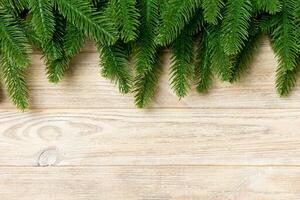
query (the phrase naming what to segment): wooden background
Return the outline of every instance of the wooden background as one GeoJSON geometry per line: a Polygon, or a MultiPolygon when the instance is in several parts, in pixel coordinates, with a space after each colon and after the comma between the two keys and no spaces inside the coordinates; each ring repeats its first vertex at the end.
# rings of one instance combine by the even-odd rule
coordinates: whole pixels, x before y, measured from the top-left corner
{"type": "Polygon", "coordinates": [[[33,63],[29,70],[29,83],[31,98],[31,109],[22,114],[10,104],[4,91],[1,92],[0,115],[0,198],[4,200],[173,200],[300,200],[300,91],[296,88],[289,98],[279,98],[274,88],[276,61],[267,40],[264,40],[260,51],[247,76],[233,86],[227,83],[216,82],[209,94],[201,95],[194,91],[186,98],[179,101],[169,88],[167,71],[169,64],[168,54],[165,59],[164,68],[165,72],[160,81],[157,96],[151,107],[143,110],[135,108],[131,95],[121,95],[113,84],[99,76],[98,56],[92,44],[88,43],[81,53],[72,62],[71,69],[62,83],[55,85],[49,84],[46,79],[40,53],[35,51],[32,55],[33,63]]]}

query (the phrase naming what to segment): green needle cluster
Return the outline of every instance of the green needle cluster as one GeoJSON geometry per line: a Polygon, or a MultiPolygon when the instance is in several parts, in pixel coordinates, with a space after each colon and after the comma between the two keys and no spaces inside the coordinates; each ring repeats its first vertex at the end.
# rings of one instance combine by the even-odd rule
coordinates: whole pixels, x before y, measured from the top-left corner
{"type": "Polygon", "coordinates": [[[279,94],[283,96],[288,94],[295,85],[300,66],[300,0],[294,0],[21,0],[0,0],[0,70],[9,95],[13,103],[20,109],[25,109],[29,106],[28,91],[26,84],[26,73],[27,67],[30,63],[30,53],[32,46],[40,49],[44,57],[46,68],[46,74],[50,82],[57,83],[62,80],[69,67],[70,60],[80,51],[87,38],[91,38],[96,44],[100,57],[101,74],[116,84],[121,93],[133,93],[137,107],[143,108],[150,104],[154,96],[161,71],[160,56],[165,48],[169,48],[171,53],[170,84],[174,92],[180,99],[186,96],[194,85],[198,92],[208,92],[215,76],[224,81],[234,82],[240,79],[251,63],[259,49],[261,36],[265,35],[269,37],[275,54],[278,61],[276,87],[279,94]]]}

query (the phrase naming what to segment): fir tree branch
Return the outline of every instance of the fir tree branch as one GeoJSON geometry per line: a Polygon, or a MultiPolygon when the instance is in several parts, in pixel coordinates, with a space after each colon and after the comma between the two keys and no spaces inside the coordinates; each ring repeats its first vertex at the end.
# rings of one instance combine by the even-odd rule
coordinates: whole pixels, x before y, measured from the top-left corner
{"type": "Polygon", "coordinates": [[[43,43],[39,37],[38,37],[33,29],[31,21],[31,17],[29,16],[25,18],[27,19],[20,20],[20,27],[21,27],[24,34],[30,43],[36,47],[41,49],[42,47],[42,43],[43,43]]]}
{"type": "Polygon", "coordinates": [[[127,93],[130,91],[131,87],[131,80],[132,82],[131,72],[128,59],[124,45],[120,42],[119,42],[112,46],[99,46],[98,44],[98,49],[100,52],[100,57],[102,69],[102,75],[107,78],[108,78],[113,81],[117,84],[121,93],[127,93]]]}
{"type": "Polygon", "coordinates": [[[194,15],[196,10],[201,7],[201,0],[170,0],[163,11],[162,10],[161,18],[161,22],[159,27],[158,28],[158,33],[159,33],[155,40],[156,44],[163,45],[169,44],[176,39],[176,38],[181,32],[184,28],[185,26],[190,20],[194,15]]]}
{"type": "Polygon", "coordinates": [[[255,15],[252,19],[249,28],[248,33],[249,31],[249,36],[247,40],[243,42],[246,44],[243,47],[243,48],[240,53],[236,55],[232,58],[233,62],[233,65],[232,76],[230,80],[231,83],[240,79],[241,75],[247,70],[256,54],[258,53],[260,45],[260,40],[263,32],[262,28],[268,31],[270,28],[269,22],[273,19],[269,17],[267,21],[262,15],[255,15]]]}
{"type": "Polygon", "coordinates": [[[268,12],[270,14],[274,14],[280,11],[281,9],[281,4],[280,0],[252,0],[252,3],[255,9],[259,12],[264,11],[264,12],[268,12]]]}
{"type": "Polygon", "coordinates": [[[98,12],[92,9],[92,4],[87,0],[54,0],[56,4],[58,9],[63,16],[76,27],[92,37],[98,42],[102,44],[106,44],[110,45],[115,43],[117,39],[117,31],[113,22],[113,20],[103,17],[100,12],[98,12]]]}
{"type": "Polygon", "coordinates": [[[230,82],[233,82],[239,80],[242,74],[247,70],[249,66],[252,62],[259,49],[260,45],[261,33],[258,33],[254,35],[251,35],[245,44],[245,46],[239,54],[235,56],[234,61],[233,69],[232,74],[232,78],[231,76],[230,82]]]}
{"type": "Polygon", "coordinates": [[[152,69],[154,63],[156,63],[157,53],[157,47],[154,41],[155,35],[156,35],[155,30],[157,28],[158,22],[159,11],[158,4],[158,0],[141,0],[139,5],[141,10],[141,13],[144,13],[143,17],[142,15],[140,30],[140,35],[138,39],[137,39],[135,52],[134,59],[135,68],[137,72],[137,73],[142,74],[147,71],[152,69]]]}
{"type": "Polygon", "coordinates": [[[208,33],[205,29],[201,33],[198,50],[197,51],[197,58],[195,66],[195,77],[197,85],[197,91],[202,93],[203,92],[207,92],[212,83],[213,75],[212,71],[211,62],[208,43],[208,33]]]}
{"type": "Polygon", "coordinates": [[[102,11],[110,0],[89,0],[93,5],[96,9],[98,11],[102,11]]]}
{"type": "Polygon", "coordinates": [[[278,92],[280,96],[286,96],[289,94],[296,84],[297,78],[299,74],[300,68],[300,57],[299,57],[297,66],[293,69],[292,70],[288,70],[284,68],[279,68],[277,69],[276,80],[276,84],[277,92],[278,92]]]}
{"type": "Polygon", "coordinates": [[[2,76],[4,79],[8,93],[9,96],[12,102],[16,105],[18,109],[24,110],[24,109],[28,108],[29,103],[28,100],[28,90],[25,81],[25,68],[15,63],[12,58],[3,56],[0,61],[1,67],[2,76]]]}
{"type": "Polygon", "coordinates": [[[2,50],[2,53],[4,57],[12,59],[17,66],[19,66],[24,67],[28,65],[30,61],[28,53],[30,49],[28,43],[28,41],[19,25],[13,15],[9,14],[6,10],[0,7],[0,20],[2,24],[0,26],[0,50],[2,50]]]}
{"type": "Polygon", "coordinates": [[[189,23],[185,25],[184,32],[185,30],[186,34],[193,36],[198,34],[203,28],[205,23],[204,17],[202,12],[201,9],[197,9],[195,14],[189,22],[189,23]]]}
{"type": "Polygon", "coordinates": [[[25,10],[29,7],[29,3],[28,0],[1,0],[0,3],[0,7],[2,7],[8,10],[12,14],[16,17],[17,17],[25,10]]]}
{"type": "Polygon", "coordinates": [[[66,28],[66,21],[60,14],[56,13],[55,16],[55,31],[52,40],[50,40],[42,46],[45,55],[47,68],[46,69],[48,80],[53,83],[57,83],[63,78],[65,73],[68,68],[69,60],[70,59],[66,57],[64,50],[64,46],[63,45],[66,28]]]}
{"type": "Polygon", "coordinates": [[[222,44],[221,30],[221,26],[217,24],[218,25],[208,25],[206,32],[207,32],[207,42],[210,60],[211,68],[215,71],[216,71],[218,75],[221,79],[223,81],[229,81],[232,77],[232,65],[231,56],[227,55],[224,50],[221,44],[222,44]]]}
{"type": "Polygon", "coordinates": [[[217,24],[218,22],[218,18],[221,18],[221,8],[225,7],[224,6],[224,1],[222,0],[202,0],[202,5],[204,12],[204,17],[207,22],[213,24],[217,24]]]}
{"type": "Polygon", "coordinates": [[[249,0],[228,0],[226,6],[222,28],[223,36],[223,45],[225,52],[229,55],[233,55],[239,53],[242,48],[244,44],[243,41],[247,39],[248,35],[248,28],[252,10],[251,3],[249,0]]]}
{"type": "Polygon", "coordinates": [[[192,36],[184,33],[182,33],[173,43],[171,47],[172,56],[171,61],[172,59],[172,62],[170,70],[170,79],[172,88],[175,92],[178,97],[181,98],[187,95],[188,91],[190,88],[190,79],[192,76],[194,67],[193,62],[193,43],[192,36]]]}
{"type": "Polygon", "coordinates": [[[63,37],[63,44],[64,52],[67,58],[71,59],[72,58],[77,54],[78,54],[80,50],[83,46],[85,42],[86,38],[86,37],[82,31],[78,30],[73,24],[69,23],[67,23],[65,33],[63,37]]]}
{"type": "Polygon", "coordinates": [[[126,42],[132,41],[136,39],[138,36],[138,28],[140,24],[139,20],[140,16],[136,6],[136,0],[111,0],[111,4],[113,5],[114,9],[115,16],[113,17],[116,19],[116,23],[120,31],[121,38],[126,42]]]}
{"type": "Polygon", "coordinates": [[[149,105],[149,104],[154,97],[159,77],[161,73],[160,64],[158,60],[157,63],[154,63],[152,68],[146,72],[141,74],[138,74],[135,79],[134,83],[134,87],[135,99],[135,103],[138,108],[143,108],[149,105]]]}
{"type": "Polygon", "coordinates": [[[271,42],[277,58],[279,62],[278,68],[283,68],[287,70],[293,70],[296,66],[296,62],[298,50],[297,37],[296,39],[295,28],[294,12],[296,5],[296,0],[282,0],[282,12],[276,15],[273,23],[273,28],[271,31],[271,42]]]}
{"type": "Polygon", "coordinates": [[[55,23],[54,20],[53,9],[53,5],[51,1],[52,0],[29,0],[29,3],[31,11],[32,17],[31,22],[34,29],[38,37],[43,41],[47,41],[51,39],[53,35],[55,23]]]}
{"type": "Polygon", "coordinates": [[[298,54],[300,54],[300,2],[298,2],[297,4],[296,2],[296,7],[294,13],[295,26],[295,30],[296,40],[298,45],[297,50],[298,48],[298,54]]]}
{"type": "Polygon", "coordinates": [[[159,7],[159,0],[140,0],[139,5],[140,11],[144,14],[141,19],[140,35],[135,46],[136,46],[134,58],[134,62],[136,71],[136,76],[134,81],[134,85],[135,101],[136,105],[141,108],[147,106],[153,97],[155,92],[155,90],[160,72],[158,60],[157,47],[154,41],[155,35],[155,31],[158,25],[159,7]]]}

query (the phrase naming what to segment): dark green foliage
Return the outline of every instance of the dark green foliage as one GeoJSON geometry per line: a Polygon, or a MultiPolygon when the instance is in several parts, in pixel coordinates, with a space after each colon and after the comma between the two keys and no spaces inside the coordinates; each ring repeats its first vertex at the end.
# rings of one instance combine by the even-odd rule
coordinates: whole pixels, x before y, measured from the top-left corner
{"type": "Polygon", "coordinates": [[[223,45],[225,53],[229,55],[231,55],[239,53],[242,48],[244,44],[243,41],[247,39],[248,35],[248,31],[249,23],[251,16],[252,9],[250,0],[228,0],[227,3],[224,15],[224,18],[222,26],[223,38],[223,45]]]}
{"type": "Polygon", "coordinates": [[[0,49],[2,52],[2,54],[5,58],[14,60],[15,64],[21,67],[27,66],[29,63],[29,58],[28,54],[29,48],[28,41],[20,26],[19,25],[13,15],[9,14],[7,10],[3,9],[0,8],[0,23],[1,21],[0,30],[0,49]]]}
{"type": "Polygon", "coordinates": [[[195,76],[197,87],[197,91],[203,93],[207,92],[210,87],[212,83],[213,75],[213,71],[210,57],[208,41],[208,32],[204,30],[204,31],[200,33],[201,35],[199,39],[199,44],[197,52],[197,58],[195,66],[195,76]]]}
{"type": "Polygon", "coordinates": [[[252,62],[254,57],[258,52],[260,45],[261,33],[258,33],[254,35],[251,35],[245,44],[245,46],[242,50],[233,60],[233,66],[231,79],[228,81],[233,82],[239,80],[242,74],[247,70],[249,66],[252,62]]]}
{"type": "Polygon", "coordinates": [[[100,56],[102,69],[102,75],[107,78],[108,78],[117,84],[121,93],[127,93],[130,91],[131,87],[131,83],[132,79],[131,70],[129,65],[128,56],[126,53],[126,48],[124,44],[120,42],[118,42],[118,43],[112,46],[102,46],[98,47],[100,52],[100,56]]]}
{"type": "Polygon", "coordinates": [[[298,55],[300,52],[300,2],[298,2],[300,1],[296,2],[296,7],[294,12],[295,28],[295,33],[298,46],[297,49],[298,47],[298,55]]]}
{"type": "Polygon", "coordinates": [[[193,43],[192,36],[184,33],[182,33],[173,43],[171,47],[172,57],[172,62],[170,70],[170,79],[172,88],[175,92],[178,97],[181,98],[187,95],[188,91],[190,87],[190,80],[193,75],[193,71],[194,67],[193,62],[193,43]]]}
{"type": "Polygon", "coordinates": [[[92,9],[92,5],[89,1],[79,0],[54,0],[59,11],[67,20],[79,29],[83,31],[90,36],[94,38],[97,42],[110,45],[115,43],[117,39],[117,30],[115,30],[115,25],[111,19],[106,18],[99,12],[92,9]]]}
{"type": "Polygon", "coordinates": [[[209,25],[206,30],[207,34],[207,45],[210,61],[211,66],[210,68],[217,72],[218,76],[222,79],[220,80],[226,81],[230,80],[232,77],[232,67],[231,56],[227,55],[222,47],[222,39],[223,39],[221,35],[221,26],[219,25],[209,25]]]}
{"type": "Polygon", "coordinates": [[[195,51],[194,46],[193,35],[197,34],[201,29],[203,25],[203,17],[202,13],[198,10],[191,20],[189,24],[186,25],[183,31],[174,41],[171,46],[171,50],[172,56],[171,60],[172,62],[170,70],[170,80],[172,88],[180,99],[187,95],[188,91],[190,88],[190,83],[192,82],[191,77],[193,77],[194,67],[194,62],[195,60],[194,55],[195,51]]]}
{"type": "Polygon", "coordinates": [[[135,103],[139,107],[143,107],[147,105],[153,97],[158,78],[159,73],[158,66],[159,66],[158,62],[157,47],[154,41],[156,34],[155,30],[156,30],[158,24],[159,8],[158,4],[159,0],[139,0],[139,8],[143,14],[141,19],[140,34],[136,43],[135,48],[135,54],[133,60],[134,60],[136,75],[134,82],[135,103]]]}
{"type": "Polygon", "coordinates": [[[293,70],[296,66],[296,60],[298,56],[298,47],[295,29],[295,22],[293,16],[295,7],[297,0],[282,0],[282,11],[276,15],[271,33],[271,39],[272,45],[279,63],[278,67],[287,70],[293,70]]]}
{"type": "Polygon", "coordinates": [[[283,96],[287,95],[296,83],[297,74],[299,70],[300,44],[300,0],[294,0],[21,0],[0,0],[0,56],[2,76],[6,85],[11,99],[21,110],[28,106],[28,95],[25,82],[26,68],[30,62],[28,54],[30,50],[29,43],[40,49],[44,56],[47,75],[50,82],[57,83],[63,78],[69,66],[70,60],[78,53],[88,37],[92,38],[96,42],[100,55],[102,71],[102,75],[118,85],[120,92],[124,93],[133,92],[135,96],[135,102],[138,107],[145,107],[153,99],[161,70],[158,51],[170,46],[172,56],[170,72],[170,85],[179,98],[186,96],[195,78],[198,92],[207,92],[211,85],[215,74],[222,80],[232,82],[237,81],[250,65],[259,48],[261,35],[265,34],[270,38],[278,63],[276,81],[276,86],[279,94],[283,96]]]}
{"type": "Polygon", "coordinates": [[[258,53],[260,45],[260,41],[262,34],[262,26],[264,29],[268,29],[268,26],[267,28],[263,27],[265,26],[265,19],[263,18],[259,15],[252,18],[249,29],[249,35],[248,39],[244,41],[245,44],[242,49],[240,53],[236,55],[232,58],[233,67],[232,68],[232,75],[230,80],[228,81],[233,82],[239,80],[241,76],[248,68],[252,62],[254,57],[258,53]]]}
{"type": "Polygon", "coordinates": [[[31,22],[31,18],[29,15],[26,19],[22,20],[20,20],[20,26],[25,35],[30,43],[34,46],[40,48],[41,48],[42,44],[42,40],[38,37],[33,29],[31,22]]]}
{"type": "Polygon", "coordinates": [[[28,54],[29,48],[27,39],[16,19],[15,16],[5,9],[0,7],[0,53],[1,58],[0,65],[3,79],[4,79],[9,96],[11,100],[18,108],[23,110],[28,107],[28,97],[27,88],[25,82],[25,70],[30,61],[28,54]]]}
{"type": "Polygon", "coordinates": [[[166,5],[164,10],[162,11],[161,18],[161,23],[158,29],[158,33],[159,33],[156,39],[156,43],[162,45],[170,44],[171,42],[175,40],[178,35],[179,35],[186,25],[194,15],[197,8],[201,7],[201,0],[169,0],[167,5],[166,5]]]}
{"type": "Polygon", "coordinates": [[[202,0],[202,5],[204,12],[204,17],[207,22],[213,24],[217,24],[218,20],[218,18],[221,18],[221,9],[224,5],[224,0],[202,0]]]}
{"type": "Polygon", "coordinates": [[[157,63],[153,64],[152,68],[146,72],[141,74],[138,74],[135,80],[134,85],[135,101],[136,106],[139,108],[143,108],[149,105],[149,104],[154,97],[156,88],[161,71],[160,66],[159,60],[157,57],[157,63]]]}
{"type": "Polygon", "coordinates": [[[72,24],[71,23],[67,23],[65,33],[63,37],[63,46],[65,54],[68,59],[70,59],[80,52],[80,50],[84,44],[86,39],[86,37],[82,31],[77,28],[72,24]]]}
{"type": "Polygon", "coordinates": [[[51,39],[53,35],[55,23],[54,18],[52,1],[50,0],[29,0],[30,9],[32,14],[32,17],[31,22],[35,31],[37,36],[43,41],[47,41],[51,39]]]}
{"type": "Polygon", "coordinates": [[[155,30],[157,26],[158,22],[159,11],[158,6],[158,0],[141,0],[139,5],[142,12],[142,13],[146,13],[142,16],[140,30],[140,35],[137,40],[136,44],[136,48],[134,58],[135,68],[137,72],[137,73],[142,74],[153,68],[153,64],[156,63],[157,55],[156,56],[157,51],[157,47],[154,41],[155,35],[156,35],[155,30]]]}
{"type": "Polygon", "coordinates": [[[8,10],[12,14],[16,17],[17,17],[25,10],[29,7],[29,0],[1,0],[0,3],[0,7],[2,7],[8,10]]]}
{"type": "Polygon", "coordinates": [[[281,8],[281,4],[280,0],[252,0],[252,2],[254,6],[254,8],[258,11],[263,11],[267,12],[271,14],[275,14],[275,13],[280,11],[281,8]]]}
{"type": "Polygon", "coordinates": [[[109,2],[113,5],[114,11],[113,9],[114,16],[113,16],[120,31],[121,38],[126,42],[132,41],[136,39],[138,35],[138,27],[140,24],[139,19],[140,15],[136,6],[136,0],[111,0],[111,2],[109,2]]]}
{"type": "Polygon", "coordinates": [[[28,90],[25,82],[25,78],[26,74],[25,72],[26,68],[22,67],[15,63],[13,59],[3,56],[0,61],[2,77],[4,78],[5,83],[9,96],[11,100],[17,107],[19,109],[23,110],[27,108],[29,104],[28,99],[28,90]]]}
{"type": "Polygon", "coordinates": [[[42,48],[45,55],[46,63],[47,69],[46,67],[47,75],[47,76],[50,82],[56,83],[60,81],[64,75],[64,74],[68,67],[68,60],[65,54],[63,44],[64,34],[65,36],[66,21],[62,16],[57,13],[56,12],[55,23],[55,32],[52,39],[43,44],[42,48]]]}
{"type": "Polygon", "coordinates": [[[276,80],[276,87],[278,92],[280,96],[287,96],[291,91],[295,85],[296,84],[297,76],[299,75],[300,63],[300,59],[299,57],[297,66],[295,68],[291,70],[287,70],[283,68],[279,68],[277,69],[276,80]]]}

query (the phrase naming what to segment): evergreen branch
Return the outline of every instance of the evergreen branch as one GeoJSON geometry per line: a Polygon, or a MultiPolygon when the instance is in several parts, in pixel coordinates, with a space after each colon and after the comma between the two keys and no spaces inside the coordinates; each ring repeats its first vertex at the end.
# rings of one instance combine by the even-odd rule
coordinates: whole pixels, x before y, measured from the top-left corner
{"type": "Polygon", "coordinates": [[[300,3],[298,3],[300,2],[296,3],[296,7],[294,12],[295,28],[295,33],[298,46],[298,54],[300,54],[300,3]]]}
{"type": "Polygon", "coordinates": [[[64,46],[63,45],[65,33],[66,23],[65,19],[60,15],[57,12],[55,16],[56,17],[55,22],[55,31],[52,40],[50,40],[42,47],[46,58],[46,64],[47,68],[46,69],[48,80],[53,83],[56,83],[60,81],[63,77],[65,73],[68,68],[69,60],[70,59],[66,57],[64,50],[64,46]]]}
{"type": "Polygon", "coordinates": [[[157,47],[154,41],[155,35],[155,29],[157,28],[158,22],[159,9],[158,6],[158,0],[141,0],[139,5],[141,10],[141,13],[145,13],[141,19],[140,34],[140,35],[136,43],[136,46],[134,58],[134,62],[136,71],[141,74],[148,71],[152,69],[153,65],[153,63],[156,63],[157,54],[157,47]]]}
{"type": "Polygon", "coordinates": [[[0,7],[0,20],[2,24],[0,26],[0,48],[4,57],[12,59],[17,66],[19,66],[23,67],[28,65],[30,61],[28,53],[30,48],[29,49],[28,41],[19,25],[14,17],[10,14],[4,9],[0,7]]]}
{"type": "Polygon", "coordinates": [[[203,28],[205,23],[203,14],[201,10],[199,9],[197,9],[195,14],[186,26],[185,25],[184,32],[187,34],[193,36],[193,35],[197,35],[203,28]]]}
{"type": "Polygon", "coordinates": [[[38,37],[43,41],[47,41],[51,39],[53,35],[54,31],[55,21],[54,23],[53,6],[51,0],[29,0],[29,3],[32,15],[31,23],[38,37]]]}
{"type": "Polygon", "coordinates": [[[136,6],[136,0],[111,0],[111,3],[114,5],[115,13],[116,24],[118,25],[120,32],[121,38],[126,42],[132,41],[136,39],[138,36],[138,28],[140,24],[139,20],[140,16],[140,15],[136,6]]]}
{"type": "Polygon", "coordinates": [[[275,52],[275,54],[279,62],[279,68],[283,68],[287,70],[293,70],[296,66],[296,62],[298,54],[298,47],[297,40],[295,32],[295,27],[294,12],[296,5],[296,0],[282,0],[282,12],[276,15],[273,23],[273,28],[271,31],[271,40],[272,46],[275,52]]]}
{"type": "Polygon", "coordinates": [[[63,37],[63,46],[66,57],[71,59],[73,57],[77,54],[78,54],[80,50],[84,44],[86,39],[86,37],[82,31],[78,30],[73,24],[69,23],[67,23],[65,33],[63,37]]]}
{"type": "Polygon", "coordinates": [[[131,76],[131,72],[128,59],[124,45],[120,42],[118,42],[118,43],[112,46],[99,46],[98,44],[98,48],[100,52],[100,57],[102,69],[102,75],[107,78],[108,78],[113,81],[117,84],[121,93],[127,93],[130,91],[132,78],[131,76]]]}
{"type": "MultiPolygon", "coordinates": [[[[46,62],[47,69],[46,67],[47,72],[47,76],[48,80],[52,83],[58,83],[64,77],[65,73],[69,67],[69,60],[63,56],[61,58],[53,60],[49,60],[51,59],[49,57],[46,62]]],[[[55,48],[54,46],[53,48],[55,48]]]]}
{"type": "Polygon", "coordinates": [[[144,73],[139,73],[136,77],[134,83],[134,87],[135,99],[135,103],[138,108],[143,108],[149,105],[149,104],[154,97],[160,74],[161,73],[160,66],[159,62],[157,60],[157,63],[154,63],[151,69],[144,73]]]}
{"type": "Polygon", "coordinates": [[[231,55],[239,53],[242,48],[244,44],[243,41],[247,39],[248,35],[248,30],[251,13],[252,9],[250,0],[228,0],[225,11],[223,23],[222,27],[223,37],[223,45],[225,52],[229,55],[231,55]]]}
{"type": "Polygon", "coordinates": [[[233,82],[239,80],[242,74],[247,70],[249,66],[252,62],[259,49],[260,45],[261,33],[257,33],[256,35],[251,35],[247,41],[244,48],[242,50],[234,59],[234,63],[233,67],[232,76],[230,80],[230,82],[233,82]]]}
{"type": "Polygon", "coordinates": [[[202,5],[204,13],[204,17],[207,22],[213,24],[217,24],[218,20],[218,18],[221,18],[221,8],[224,7],[224,1],[222,0],[203,0],[202,3],[202,5]]]}
{"type": "Polygon", "coordinates": [[[274,14],[280,11],[281,9],[281,4],[280,0],[252,0],[253,5],[258,12],[265,11],[263,12],[268,12],[270,14],[274,14]]]}
{"type": "Polygon", "coordinates": [[[25,68],[22,67],[24,66],[19,66],[14,62],[12,58],[4,56],[3,56],[0,61],[1,65],[2,76],[4,79],[8,93],[9,96],[12,102],[16,105],[18,109],[24,110],[24,109],[28,108],[29,103],[28,100],[28,90],[25,81],[25,68]]]}
{"type": "Polygon", "coordinates": [[[194,67],[193,64],[193,42],[192,37],[193,36],[182,33],[173,43],[171,47],[172,56],[171,61],[172,59],[172,62],[170,70],[170,79],[172,88],[175,92],[178,97],[181,98],[187,95],[188,91],[190,88],[190,79],[192,76],[194,67]]]}
{"type": "Polygon", "coordinates": [[[202,93],[203,92],[207,92],[212,83],[213,76],[211,64],[211,60],[209,54],[209,49],[208,42],[207,37],[208,39],[208,34],[206,30],[200,33],[202,34],[199,42],[199,46],[197,52],[197,61],[195,65],[195,75],[197,86],[197,91],[202,93]]]}
{"type": "Polygon", "coordinates": [[[1,0],[0,3],[0,7],[2,7],[8,10],[12,14],[16,17],[29,7],[29,3],[28,0],[1,0]]]}
{"type": "Polygon", "coordinates": [[[221,28],[220,25],[208,25],[206,32],[207,32],[207,42],[210,60],[211,68],[216,71],[218,75],[221,79],[223,81],[229,81],[232,77],[232,65],[231,56],[227,55],[224,50],[221,44],[222,42],[221,32],[221,28]]]}
{"type": "Polygon", "coordinates": [[[233,65],[232,76],[230,80],[231,83],[240,79],[241,75],[247,70],[251,63],[255,55],[258,53],[260,45],[260,40],[262,35],[262,31],[266,29],[266,31],[270,30],[270,26],[269,24],[271,19],[273,18],[268,18],[268,20],[261,15],[257,15],[252,18],[249,28],[248,33],[249,31],[249,36],[247,40],[243,42],[246,43],[240,53],[236,55],[232,58],[233,62],[233,65]],[[263,26],[263,30],[262,29],[263,26]]]}
{"type": "Polygon", "coordinates": [[[117,39],[117,31],[114,24],[110,19],[103,17],[100,12],[98,12],[92,9],[92,5],[89,1],[85,0],[54,0],[56,4],[58,9],[63,16],[76,27],[92,37],[98,42],[102,44],[106,44],[110,45],[115,43],[117,39]]]}
{"type": "Polygon", "coordinates": [[[41,48],[42,48],[42,42],[40,38],[38,37],[33,29],[31,21],[31,17],[29,15],[26,19],[22,20],[20,20],[20,27],[21,27],[24,34],[30,43],[36,47],[41,48]]]}
{"type": "Polygon", "coordinates": [[[194,15],[197,9],[201,7],[201,0],[170,0],[166,6],[166,8],[162,11],[161,18],[161,23],[159,27],[158,28],[158,33],[159,33],[155,40],[156,44],[163,45],[169,44],[176,39],[181,32],[184,28],[185,26],[190,20],[194,15]]]}
{"type": "Polygon", "coordinates": [[[89,0],[96,9],[98,11],[102,11],[105,7],[107,3],[109,3],[110,0],[89,0]]]}
{"type": "Polygon", "coordinates": [[[277,69],[276,80],[276,84],[277,92],[278,92],[280,96],[286,96],[289,94],[296,84],[297,78],[299,74],[300,68],[300,57],[299,57],[297,66],[293,69],[292,70],[288,70],[284,68],[279,68],[277,69]]]}

